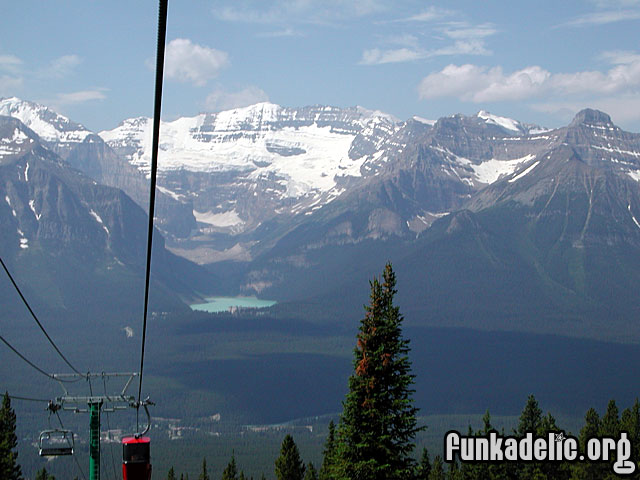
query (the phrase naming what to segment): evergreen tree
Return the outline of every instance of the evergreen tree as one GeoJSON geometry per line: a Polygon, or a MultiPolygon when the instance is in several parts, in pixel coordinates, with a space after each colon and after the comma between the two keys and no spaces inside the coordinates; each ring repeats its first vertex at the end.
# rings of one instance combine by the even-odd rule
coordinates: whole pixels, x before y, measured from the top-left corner
{"type": "Polygon", "coordinates": [[[230,461],[224,470],[222,476],[222,480],[238,480],[238,474],[236,462],[235,457],[235,452],[232,452],[232,456],[230,461]]]}
{"type": "Polygon", "coordinates": [[[426,447],[423,447],[422,453],[420,461],[418,466],[416,470],[416,477],[415,475],[416,480],[428,480],[432,468],[431,463],[428,451],[426,447]]]}
{"type": "Polygon", "coordinates": [[[354,372],[349,379],[349,391],[343,404],[343,412],[338,429],[338,435],[335,459],[333,467],[333,476],[338,479],[405,480],[413,475],[416,463],[411,454],[414,448],[413,440],[418,430],[416,417],[418,409],[413,406],[411,386],[414,382],[409,359],[409,341],[402,337],[401,326],[403,318],[393,302],[396,280],[391,264],[387,264],[384,271],[382,285],[376,277],[371,283],[370,305],[366,307],[365,317],[361,322],[354,352],[354,372]]]}
{"type": "Polygon", "coordinates": [[[335,432],[335,423],[331,420],[328,427],[328,435],[324,445],[322,466],[319,472],[319,480],[331,480],[331,467],[334,461],[336,447],[335,432]]]}
{"type": "Polygon", "coordinates": [[[621,431],[626,431],[632,447],[632,454],[631,459],[635,461],[638,467],[634,473],[629,477],[636,479],[640,478],[640,465],[638,465],[640,458],[640,404],[637,398],[632,407],[624,410],[621,415],[620,426],[621,431]]]}
{"type": "Polygon", "coordinates": [[[428,478],[430,480],[445,480],[445,475],[443,463],[441,456],[437,455],[434,459],[431,471],[428,478]]]}
{"type": "Polygon", "coordinates": [[[278,480],[303,480],[305,472],[305,467],[300,457],[298,449],[291,435],[287,434],[284,439],[281,446],[280,455],[275,462],[275,473],[278,480]]]}
{"type": "MultiPolygon", "coordinates": [[[[539,462],[539,469],[545,478],[556,480],[568,480],[571,476],[571,467],[569,463],[565,462],[539,462]]],[[[557,426],[555,418],[554,418],[549,411],[546,416],[542,417],[537,434],[538,436],[547,437],[549,433],[553,432],[555,435],[562,430],[557,426]]]]}
{"type": "Polygon", "coordinates": [[[446,476],[447,480],[462,480],[465,478],[456,459],[454,457],[454,461],[449,464],[449,469],[446,476]]]}
{"type": "Polygon", "coordinates": [[[613,399],[609,401],[605,415],[602,417],[599,428],[599,435],[602,436],[615,437],[619,437],[620,432],[620,428],[619,411],[615,401],[613,399]]]}
{"type": "Polygon", "coordinates": [[[198,478],[200,480],[210,480],[210,477],[208,473],[207,467],[206,458],[203,458],[202,466],[202,470],[198,478]]]}
{"type": "Polygon", "coordinates": [[[16,416],[14,411],[11,406],[10,396],[5,392],[0,409],[0,478],[3,480],[18,480],[22,478],[21,469],[17,462],[18,453],[16,449],[17,445],[16,426],[16,416]]]}
{"type": "Polygon", "coordinates": [[[175,474],[175,472],[173,466],[169,469],[167,476],[167,480],[177,480],[175,474]]]}
{"type": "MultiPolygon", "coordinates": [[[[590,408],[585,415],[585,425],[581,430],[579,438],[580,446],[580,454],[586,458],[586,446],[589,439],[597,436],[600,429],[600,419],[598,414],[595,409],[590,408]]],[[[574,477],[583,480],[601,480],[607,473],[608,467],[597,462],[583,461],[585,462],[579,462],[574,465],[574,477]]]]}
{"type": "Polygon", "coordinates": [[[44,466],[43,468],[36,473],[35,480],[56,480],[54,476],[49,474],[44,466]]]}
{"type": "MultiPolygon", "coordinates": [[[[520,417],[518,427],[516,433],[518,436],[523,437],[530,432],[534,435],[538,435],[542,422],[542,412],[535,397],[531,393],[528,398],[520,417]]],[[[515,466],[518,474],[518,478],[535,479],[540,478],[544,478],[539,462],[518,462],[515,466]]]]}
{"type": "MultiPolygon", "coordinates": [[[[613,399],[608,402],[606,413],[601,418],[599,429],[599,436],[603,436],[615,438],[620,438],[621,427],[618,408],[615,401],[613,399]]],[[[602,477],[604,479],[613,479],[618,478],[612,469],[616,458],[616,452],[610,452],[610,461],[600,464],[603,468],[602,477]]]]}
{"type": "Polygon", "coordinates": [[[318,475],[318,473],[313,464],[313,463],[309,462],[307,465],[306,470],[305,477],[304,475],[304,480],[319,480],[318,475]]]}
{"type": "Polygon", "coordinates": [[[542,419],[542,410],[540,409],[537,401],[533,395],[529,395],[527,402],[521,414],[519,421],[517,432],[518,436],[525,436],[527,432],[532,432],[535,436],[539,429],[542,419]]]}

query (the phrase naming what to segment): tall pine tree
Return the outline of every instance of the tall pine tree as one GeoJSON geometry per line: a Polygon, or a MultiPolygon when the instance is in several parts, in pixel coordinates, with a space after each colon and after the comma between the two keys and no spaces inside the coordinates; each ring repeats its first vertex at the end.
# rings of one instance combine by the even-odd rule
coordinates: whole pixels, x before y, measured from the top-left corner
{"type": "Polygon", "coordinates": [[[331,471],[334,460],[336,447],[335,430],[335,423],[331,420],[328,427],[328,433],[323,452],[323,459],[320,471],[319,472],[319,480],[331,480],[332,478],[331,471]]]}
{"type": "Polygon", "coordinates": [[[349,391],[343,404],[343,411],[338,429],[336,450],[332,467],[332,477],[337,479],[402,480],[412,477],[416,463],[412,456],[414,435],[422,429],[417,426],[416,416],[419,409],[414,407],[412,398],[414,378],[409,359],[409,341],[403,338],[401,327],[403,318],[393,301],[396,290],[396,277],[389,262],[384,269],[382,284],[377,278],[371,282],[370,305],[366,307],[366,314],[360,325],[354,356],[354,372],[349,379],[349,391]]]}
{"type": "Polygon", "coordinates": [[[18,453],[16,450],[17,445],[16,426],[16,416],[14,411],[11,406],[10,396],[5,392],[0,409],[0,478],[4,480],[18,480],[22,478],[21,469],[17,461],[18,453]]]}
{"type": "Polygon", "coordinates": [[[300,457],[298,449],[291,435],[287,434],[284,439],[281,446],[280,456],[275,460],[275,472],[277,480],[303,480],[305,472],[305,466],[300,457]]]}
{"type": "Polygon", "coordinates": [[[232,456],[230,461],[224,470],[222,476],[222,480],[238,480],[238,472],[235,457],[235,452],[232,452],[232,456]]]}
{"type": "Polygon", "coordinates": [[[207,467],[206,458],[203,458],[202,466],[202,470],[198,478],[198,480],[210,480],[210,478],[207,467]]]}
{"type": "Polygon", "coordinates": [[[167,480],[177,480],[175,474],[175,472],[173,466],[169,469],[169,470],[167,474],[167,480]]]}

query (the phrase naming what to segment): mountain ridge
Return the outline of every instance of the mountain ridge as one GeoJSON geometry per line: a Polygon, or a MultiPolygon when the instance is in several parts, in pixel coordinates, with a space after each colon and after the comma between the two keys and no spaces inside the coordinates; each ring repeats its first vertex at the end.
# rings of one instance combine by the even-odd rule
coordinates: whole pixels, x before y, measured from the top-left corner
{"type": "MultiPolygon", "coordinates": [[[[454,115],[430,123],[413,118],[403,122],[361,108],[311,107],[290,109],[267,103],[221,114],[203,114],[162,124],[161,150],[166,154],[190,145],[186,156],[203,154],[196,163],[181,163],[178,155],[160,171],[159,190],[185,210],[171,222],[193,216],[195,225],[185,224],[182,235],[168,235],[167,246],[171,251],[199,263],[225,281],[225,293],[256,294],[281,301],[275,310],[287,315],[307,304],[310,317],[321,318],[361,308],[354,287],[378,271],[380,258],[392,260],[409,284],[404,295],[408,315],[416,325],[450,325],[575,334],[575,321],[584,326],[584,335],[619,340],[639,304],[625,285],[640,285],[635,258],[640,252],[640,135],[620,130],[606,113],[585,108],[565,127],[545,129],[481,111],[472,116],[454,115]],[[216,157],[221,164],[200,168],[216,157]]],[[[93,142],[140,174],[140,159],[147,155],[143,141],[149,121],[140,119],[120,125],[132,125],[134,132],[93,142]]],[[[160,216],[158,226],[164,227],[171,221],[160,216]]]]}

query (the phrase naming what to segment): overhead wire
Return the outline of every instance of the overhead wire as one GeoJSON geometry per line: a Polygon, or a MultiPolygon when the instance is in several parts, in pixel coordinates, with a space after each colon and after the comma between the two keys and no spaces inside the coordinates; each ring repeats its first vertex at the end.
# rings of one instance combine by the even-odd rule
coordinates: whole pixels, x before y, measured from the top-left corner
{"type": "Polygon", "coordinates": [[[74,380],[68,380],[57,378],[53,375],[45,371],[41,368],[36,365],[31,361],[27,358],[8,342],[4,337],[0,335],[0,340],[25,362],[40,373],[46,376],[51,379],[56,381],[68,383],[72,383],[77,381],[80,379],[74,380]]]}
{"type": "Polygon", "coordinates": [[[51,400],[45,399],[40,399],[28,397],[12,395],[9,395],[9,398],[12,400],[28,401],[35,402],[49,403],[50,401],[51,400]]]}
{"type": "Polygon", "coordinates": [[[158,156],[159,137],[161,110],[162,91],[166,34],[168,0],[159,0],[158,30],[155,87],[154,116],[152,144],[151,176],[149,214],[147,242],[147,249],[145,283],[142,337],[138,396],[138,410],[141,401],[147,322],[150,279],[152,245],[154,224],[155,198],[158,156]]]}
{"type": "Polygon", "coordinates": [[[24,296],[16,282],[0,256],[0,263],[23,302],[26,307],[37,324],[49,342],[58,354],[69,367],[76,373],[82,375],[68,360],[62,353],[58,347],[46,331],[24,296]]]}

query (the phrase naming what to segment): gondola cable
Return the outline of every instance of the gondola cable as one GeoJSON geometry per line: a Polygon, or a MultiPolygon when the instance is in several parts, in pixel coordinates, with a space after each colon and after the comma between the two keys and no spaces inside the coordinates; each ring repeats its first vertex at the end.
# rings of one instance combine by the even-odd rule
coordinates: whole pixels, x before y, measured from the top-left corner
{"type": "Polygon", "coordinates": [[[137,427],[139,427],[138,416],[139,408],[141,401],[146,335],[150,279],[151,259],[153,237],[156,183],[158,154],[163,76],[165,49],[168,0],[159,0],[158,29],[156,70],[155,85],[154,118],[152,144],[151,175],[149,217],[148,227],[145,284],[141,354],[139,377],[139,384],[136,419],[137,427]]]}
{"type": "Polygon", "coordinates": [[[0,263],[23,302],[26,307],[37,324],[52,346],[58,354],[69,367],[77,374],[81,375],[79,371],[72,365],[62,353],[58,347],[46,331],[34,312],[19,288],[13,277],[6,266],[1,257],[0,258],[0,263]]]}

